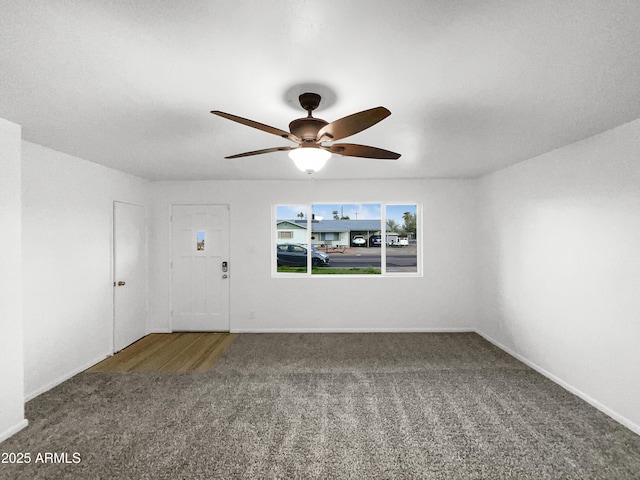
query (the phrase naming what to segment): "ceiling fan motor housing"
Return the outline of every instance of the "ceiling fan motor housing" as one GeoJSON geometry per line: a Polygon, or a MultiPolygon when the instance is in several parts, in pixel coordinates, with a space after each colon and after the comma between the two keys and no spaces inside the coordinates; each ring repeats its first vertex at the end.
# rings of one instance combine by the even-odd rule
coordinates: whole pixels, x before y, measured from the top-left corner
{"type": "Polygon", "coordinates": [[[293,120],[289,125],[289,129],[291,133],[306,142],[315,142],[316,140],[318,131],[329,123],[322,119],[309,117],[293,120]]]}

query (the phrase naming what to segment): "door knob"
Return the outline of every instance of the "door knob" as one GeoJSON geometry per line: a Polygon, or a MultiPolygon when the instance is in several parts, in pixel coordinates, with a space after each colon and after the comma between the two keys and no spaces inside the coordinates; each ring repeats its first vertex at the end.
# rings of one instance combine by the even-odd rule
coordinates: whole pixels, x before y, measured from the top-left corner
{"type": "Polygon", "coordinates": [[[223,274],[222,277],[224,279],[228,278],[228,275],[227,274],[223,274]]]}
{"type": "Polygon", "coordinates": [[[127,283],[124,281],[118,281],[117,284],[119,286],[123,286],[127,283]]]}

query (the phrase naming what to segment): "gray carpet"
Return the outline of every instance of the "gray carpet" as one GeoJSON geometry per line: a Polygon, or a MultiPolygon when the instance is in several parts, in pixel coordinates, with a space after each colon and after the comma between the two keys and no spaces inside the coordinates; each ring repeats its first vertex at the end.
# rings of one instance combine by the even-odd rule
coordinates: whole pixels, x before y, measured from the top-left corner
{"type": "Polygon", "coordinates": [[[26,404],[29,427],[0,445],[0,452],[31,452],[33,463],[26,465],[0,465],[1,479],[202,479],[225,478],[381,478],[473,479],[640,479],[640,437],[474,334],[242,334],[210,373],[83,373],[26,404]],[[80,464],[34,463],[35,454],[46,452],[80,454],[80,464]]]}

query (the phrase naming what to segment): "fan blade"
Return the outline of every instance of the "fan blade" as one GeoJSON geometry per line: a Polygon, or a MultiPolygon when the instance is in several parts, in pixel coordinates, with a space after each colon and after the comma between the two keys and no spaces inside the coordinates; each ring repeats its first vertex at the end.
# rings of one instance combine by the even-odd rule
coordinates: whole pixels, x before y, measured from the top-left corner
{"type": "Polygon", "coordinates": [[[290,140],[297,143],[302,143],[301,139],[294,135],[289,132],[273,127],[251,120],[220,111],[211,111],[212,114],[261,130],[290,140]]]}
{"type": "Polygon", "coordinates": [[[331,152],[345,156],[360,157],[376,159],[389,159],[393,160],[397,159],[402,155],[397,153],[375,147],[356,144],[351,144],[343,143],[341,144],[335,144],[327,146],[322,146],[320,147],[331,152]]]}
{"type": "Polygon", "coordinates": [[[317,141],[332,141],[341,139],[347,137],[364,130],[376,124],[391,114],[389,110],[383,107],[377,107],[371,109],[356,113],[342,118],[330,123],[319,130],[317,136],[317,141]]]}
{"type": "Polygon", "coordinates": [[[276,147],[247,152],[230,156],[224,157],[227,159],[237,158],[268,153],[279,151],[286,151],[295,149],[300,147],[294,146],[284,146],[282,147],[276,147]]]}

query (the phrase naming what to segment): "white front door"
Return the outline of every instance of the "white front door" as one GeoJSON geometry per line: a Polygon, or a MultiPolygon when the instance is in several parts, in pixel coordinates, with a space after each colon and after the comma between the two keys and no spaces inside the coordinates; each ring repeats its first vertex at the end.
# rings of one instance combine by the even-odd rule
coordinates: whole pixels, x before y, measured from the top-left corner
{"type": "Polygon", "coordinates": [[[114,202],[114,307],[114,353],[122,349],[146,335],[147,309],[147,281],[146,216],[144,207],[120,202],[114,202]]]}
{"type": "Polygon", "coordinates": [[[171,318],[173,331],[229,331],[229,205],[173,205],[171,217],[172,229],[172,259],[171,318]]]}

